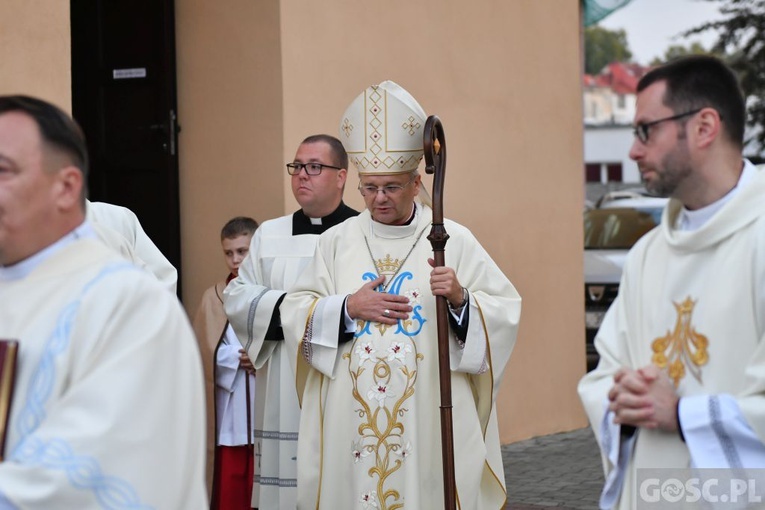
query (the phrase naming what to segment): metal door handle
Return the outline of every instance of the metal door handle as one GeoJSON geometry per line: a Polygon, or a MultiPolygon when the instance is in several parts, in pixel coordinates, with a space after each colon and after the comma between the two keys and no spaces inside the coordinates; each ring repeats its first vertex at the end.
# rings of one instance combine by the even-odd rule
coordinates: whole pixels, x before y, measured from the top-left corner
{"type": "Polygon", "coordinates": [[[176,135],[180,130],[177,124],[177,116],[174,110],[171,109],[169,113],[169,127],[170,125],[169,134],[170,155],[175,157],[176,151],[176,135]]]}

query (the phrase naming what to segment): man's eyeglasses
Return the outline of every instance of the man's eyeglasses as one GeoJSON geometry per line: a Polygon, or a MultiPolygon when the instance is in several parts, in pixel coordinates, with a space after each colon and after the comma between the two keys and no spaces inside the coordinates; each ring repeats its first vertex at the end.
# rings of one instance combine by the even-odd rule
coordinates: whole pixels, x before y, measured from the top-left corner
{"type": "Polygon", "coordinates": [[[341,168],[334,166],[318,163],[312,162],[310,163],[290,163],[286,164],[287,170],[289,175],[296,175],[300,173],[302,169],[305,169],[307,175],[311,176],[315,176],[320,175],[323,169],[326,168],[340,170],[341,168]]]}
{"type": "Polygon", "coordinates": [[[403,191],[405,187],[412,183],[415,179],[411,179],[403,185],[388,185],[379,187],[371,185],[365,185],[359,184],[358,188],[362,196],[376,196],[380,192],[387,196],[398,196],[403,191]]]}
{"type": "Polygon", "coordinates": [[[649,141],[650,128],[656,125],[667,121],[676,120],[693,115],[701,111],[704,108],[700,108],[694,110],[668,117],[644,123],[639,123],[633,128],[634,136],[644,144],[645,144],[649,141]]]}

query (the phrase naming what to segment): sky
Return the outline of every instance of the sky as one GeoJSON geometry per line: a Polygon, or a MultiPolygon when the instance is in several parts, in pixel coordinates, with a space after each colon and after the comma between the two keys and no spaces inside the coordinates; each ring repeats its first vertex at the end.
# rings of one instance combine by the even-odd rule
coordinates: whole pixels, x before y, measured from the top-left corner
{"type": "Polygon", "coordinates": [[[665,51],[671,44],[688,46],[693,42],[698,40],[706,49],[718,38],[713,30],[687,38],[672,38],[679,33],[708,21],[720,19],[719,7],[722,2],[701,0],[634,0],[602,20],[597,25],[610,30],[625,29],[630,50],[634,61],[647,66],[655,57],[663,57],[665,51]]]}

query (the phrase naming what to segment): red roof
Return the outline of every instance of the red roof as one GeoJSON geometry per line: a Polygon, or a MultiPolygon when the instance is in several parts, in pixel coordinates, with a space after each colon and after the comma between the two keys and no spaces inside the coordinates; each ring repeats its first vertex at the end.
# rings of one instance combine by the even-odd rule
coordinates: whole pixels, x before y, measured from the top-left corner
{"type": "Polygon", "coordinates": [[[609,87],[617,94],[635,94],[638,81],[648,69],[638,64],[632,63],[613,62],[607,65],[600,74],[594,76],[585,74],[584,77],[584,87],[609,87]]]}

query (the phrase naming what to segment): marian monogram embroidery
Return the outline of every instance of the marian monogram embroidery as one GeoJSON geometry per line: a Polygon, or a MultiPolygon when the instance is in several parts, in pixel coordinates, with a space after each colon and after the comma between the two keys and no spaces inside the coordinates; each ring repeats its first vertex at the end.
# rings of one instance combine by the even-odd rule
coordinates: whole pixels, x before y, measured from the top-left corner
{"type": "MultiPolygon", "coordinates": [[[[405,261],[394,259],[388,254],[385,258],[376,260],[375,265],[378,273],[392,279],[385,287],[379,286],[378,291],[400,296],[402,284],[407,280],[412,280],[414,275],[410,272],[397,273],[405,261]]],[[[421,315],[420,292],[417,288],[403,292],[409,299],[410,305],[413,309],[408,320],[398,320],[394,334],[402,334],[412,337],[420,333],[423,325],[426,321],[421,315]]],[[[371,335],[372,323],[360,320],[357,323],[356,338],[366,335],[371,335]]],[[[375,323],[374,326],[382,336],[392,327],[385,324],[375,323]]],[[[373,281],[379,276],[371,272],[362,274],[362,281],[373,281]]]]}
{"type": "Polygon", "coordinates": [[[673,303],[677,312],[677,316],[674,331],[668,331],[666,336],[656,338],[652,344],[652,362],[659,368],[668,368],[669,377],[673,380],[676,387],[680,384],[680,380],[686,375],[686,367],[697,381],[701,382],[701,367],[707,363],[709,359],[707,348],[709,343],[707,337],[697,332],[691,322],[693,310],[696,303],[688,297],[681,303],[673,303]]]}
{"type": "MultiPolygon", "coordinates": [[[[401,492],[403,488],[400,476],[395,476],[417,449],[407,437],[407,417],[411,398],[414,394],[420,364],[425,356],[418,352],[414,336],[418,334],[426,321],[421,315],[420,293],[418,289],[402,290],[402,284],[414,278],[411,272],[397,273],[402,263],[387,256],[388,266],[382,267],[383,260],[377,260],[377,271],[389,277],[389,285],[378,290],[408,297],[413,310],[409,319],[394,326],[360,322],[351,351],[342,356],[348,363],[348,369],[352,384],[352,395],[358,406],[355,410],[359,420],[357,434],[350,442],[350,453],[356,468],[368,476],[369,483],[358,496],[361,508],[393,510],[405,508],[401,492]]],[[[362,276],[363,281],[371,281],[378,277],[369,271],[362,276]]]]}

